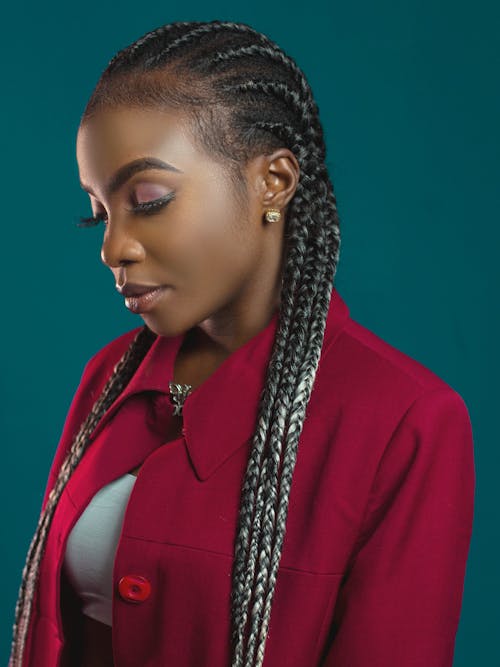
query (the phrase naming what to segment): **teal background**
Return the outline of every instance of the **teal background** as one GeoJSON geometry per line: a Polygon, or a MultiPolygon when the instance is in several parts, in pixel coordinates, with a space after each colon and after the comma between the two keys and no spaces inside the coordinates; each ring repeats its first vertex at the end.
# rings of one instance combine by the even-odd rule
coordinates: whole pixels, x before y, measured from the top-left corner
{"type": "Polygon", "coordinates": [[[234,20],[249,23],[278,42],[301,65],[316,95],[328,145],[328,164],[338,201],[342,227],[342,249],[335,282],[354,319],[433,370],[461,394],[469,407],[475,438],[476,482],[475,522],[453,665],[500,664],[497,624],[498,566],[498,388],[500,327],[498,313],[499,187],[500,49],[498,45],[499,8],[493,1],[395,0],[291,4],[257,2],[190,2],[177,9],[170,3],[112,2],[88,0],[85,4],[20,2],[3,11],[2,54],[1,154],[3,294],[1,399],[3,456],[1,565],[4,573],[0,625],[0,661],[7,663],[15,605],[26,555],[37,521],[48,472],[69,405],[87,359],[114,337],[143,323],[140,317],[128,312],[113,285],[112,274],[99,260],[101,229],[79,229],[73,225],[78,215],[91,215],[88,197],[79,187],[74,141],[81,112],[99,76],[113,54],[149,30],[174,20],[234,20]]]}

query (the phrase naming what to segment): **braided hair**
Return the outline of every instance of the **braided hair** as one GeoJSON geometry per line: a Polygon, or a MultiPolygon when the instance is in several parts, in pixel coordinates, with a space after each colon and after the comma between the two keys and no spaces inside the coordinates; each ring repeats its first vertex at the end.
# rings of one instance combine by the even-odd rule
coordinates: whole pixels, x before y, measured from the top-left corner
{"type": "MultiPolygon", "coordinates": [[[[263,662],[273,598],[286,526],[290,491],[299,440],[320,357],[340,247],[339,221],[333,188],[325,163],[326,149],[317,106],[306,78],[293,59],[269,38],[243,23],[215,21],[207,22],[174,22],[150,31],[119,52],[107,64],[82,114],[82,124],[103,108],[131,107],[181,109],[195,123],[195,140],[227,169],[237,191],[242,193],[242,167],[251,157],[285,146],[293,152],[300,166],[300,176],[295,193],[288,206],[285,223],[285,248],[278,327],[259,404],[257,420],[241,492],[239,515],[235,540],[231,597],[231,633],[232,667],[260,667],[263,662]]],[[[118,363],[91,411],[77,433],[41,515],[27,557],[16,608],[10,667],[22,667],[22,659],[40,563],[54,510],[66,484],[88,446],[98,421],[130,380],[156,336],[144,325],[118,363]]]]}

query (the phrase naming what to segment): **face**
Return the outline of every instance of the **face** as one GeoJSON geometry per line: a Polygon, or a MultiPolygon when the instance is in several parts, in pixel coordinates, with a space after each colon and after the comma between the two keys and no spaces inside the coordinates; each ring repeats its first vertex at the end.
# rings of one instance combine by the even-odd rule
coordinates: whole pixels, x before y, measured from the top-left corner
{"type": "MultiPolygon", "coordinates": [[[[278,304],[283,239],[282,228],[264,223],[266,186],[262,174],[262,161],[254,161],[245,172],[245,187],[249,195],[244,207],[224,167],[196,145],[186,118],[179,112],[127,109],[101,111],[79,128],[77,139],[77,159],[82,187],[89,192],[93,216],[103,219],[104,228],[101,257],[113,274],[114,284],[135,283],[166,287],[146,310],[137,310],[150,329],[159,335],[173,336],[197,326],[215,341],[231,347],[263,327],[278,304]],[[150,162],[141,164],[140,169],[123,171],[130,163],[148,158],[150,162]]],[[[124,303],[134,309],[134,299],[124,303]]]]}

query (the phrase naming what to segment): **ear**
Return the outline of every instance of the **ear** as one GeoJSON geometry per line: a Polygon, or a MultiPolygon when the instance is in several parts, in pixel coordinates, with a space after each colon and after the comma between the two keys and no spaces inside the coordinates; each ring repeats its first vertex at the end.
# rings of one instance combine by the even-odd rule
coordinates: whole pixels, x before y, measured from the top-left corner
{"type": "Polygon", "coordinates": [[[297,160],[293,152],[286,148],[280,148],[267,155],[261,155],[254,158],[249,166],[254,173],[253,182],[261,203],[263,210],[269,208],[284,209],[295,194],[300,174],[300,168],[297,160]]]}

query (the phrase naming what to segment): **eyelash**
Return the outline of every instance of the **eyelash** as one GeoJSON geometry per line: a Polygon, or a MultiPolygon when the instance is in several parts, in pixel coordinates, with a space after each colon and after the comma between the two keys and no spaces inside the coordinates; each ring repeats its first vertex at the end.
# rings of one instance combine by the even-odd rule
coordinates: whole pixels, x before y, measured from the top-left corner
{"type": "MultiPolygon", "coordinates": [[[[139,204],[132,209],[126,209],[129,211],[138,215],[151,215],[165,207],[173,200],[175,195],[172,192],[163,197],[152,201],[139,204]]],[[[106,219],[101,215],[89,217],[80,217],[80,222],[75,224],[79,227],[90,227],[98,225],[101,222],[105,222],[106,219]]]]}

